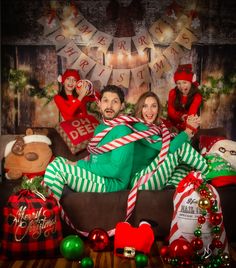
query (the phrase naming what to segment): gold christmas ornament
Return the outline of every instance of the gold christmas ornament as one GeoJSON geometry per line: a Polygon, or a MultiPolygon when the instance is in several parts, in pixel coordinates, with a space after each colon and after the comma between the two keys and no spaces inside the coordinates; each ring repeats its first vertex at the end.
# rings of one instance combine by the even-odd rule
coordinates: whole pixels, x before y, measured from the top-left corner
{"type": "Polygon", "coordinates": [[[210,201],[208,198],[201,198],[198,203],[198,206],[202,209],[206,210],[206,209],[210,208],[210,204],[211,206],[210,201]]]}

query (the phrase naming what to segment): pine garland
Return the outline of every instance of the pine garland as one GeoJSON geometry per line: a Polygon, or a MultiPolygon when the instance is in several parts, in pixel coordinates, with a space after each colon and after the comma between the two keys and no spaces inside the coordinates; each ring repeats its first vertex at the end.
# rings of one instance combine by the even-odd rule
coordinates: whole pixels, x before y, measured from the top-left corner
{"type": "Polygon", "coordinates": [[[45,197],[47,197],[49,194],[45,186],[42,185],[43,176],[37,176],[32,179],[30,179],[24,176],[22,179],[21,185],[14,188],[13,192],[15,193],[21,190],[25,190],[36,191],[40,193],[45,197]]]}

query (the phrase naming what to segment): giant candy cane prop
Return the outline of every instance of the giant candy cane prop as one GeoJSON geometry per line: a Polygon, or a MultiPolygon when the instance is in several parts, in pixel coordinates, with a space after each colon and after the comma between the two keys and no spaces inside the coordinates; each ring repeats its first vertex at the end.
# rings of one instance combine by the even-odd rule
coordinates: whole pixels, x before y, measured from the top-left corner
{"type": "MultiPolygon", "coordinates": [[[[169,131],[163,123],[159,128],[153,124],[145,124],[149,126],[149,129],[145,131],[138,131],[130,125],[130,123],[141,122],[145,123],[143,120],[133,117],[125,115],[121,115],[116,118],[112,120],[104,120],[105,124],[109,125],[109,127],[96,135],[91,140],[87,148],[90,153],[97,154],[105,153],[112,150],[120,147],[129,143],[145,138],[151,143],[156,142],[161,140],[153,140],[149,137],[155,134],[161,136],[162,136],[162,147],[159,155],[159,159],[156,158],[157,168],[164,161],[169,149],[171,135],[169,131]],[[134,132],[130,134],[112,141],[104,145],[97,147],[99,143],[106,134],[115,126],[121,124],[125,125],[132,129],[134,132]]],[[[151,176],[155,173],[157,169],[155,169],[139,178],[137,182],[130,191],[127,202],[127,206],[125,222],[129,219],[135,206],[137,195],[138,188],[143,184],[147,182],[151,176]]],[[[69,225],[79,233],[87,237],[89,233],[78,230],[71,222],[62,209],[62,216],[67,223],[69,225]]],[[[115,234],[115,229],[107,231],[108,235],[111,236],[115,234]]]]}

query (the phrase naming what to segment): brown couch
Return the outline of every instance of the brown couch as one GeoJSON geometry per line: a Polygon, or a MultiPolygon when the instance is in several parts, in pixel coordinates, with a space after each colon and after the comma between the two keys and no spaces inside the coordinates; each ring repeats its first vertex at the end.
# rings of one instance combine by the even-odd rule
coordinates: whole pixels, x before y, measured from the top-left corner
{"type": "MultiPolygon", "coordinates": [[[[125,215],[127,202],[128,190],[111,193],[78,193],[74,192],[65,186],[61,202],[64,209],[73,223],[79,230],[88,232],[97,227],[109,230],[115,227],[116,223],[125,219],[125,215]]],[[[137,226],[141,219],[148,219],[155,222],[159,225],[154,228],[156,236],[161,239],[165,238],[169,233],[173,210],[173,201],[174,189],[167,189],[160,191],[139,191],[136,206],[129,221],[132,225],[137,226]]],[[[220,196],[226,231],[229,241],[236,241],[236,213],[235,215],[236,207],[235,197],[236,191],[236,186],[234,185],[217,188],[220,196]]],[[[55,156],[63,156],[74,161],[84,157],[87,154],[86,150],[76,155],[72,155],[62,139],[55,129],[49,129],[48,135],[52,142],[52,149],[55,156]]],[[[9,181],[4,178],[4,172],[2,172],[2,181],[0,184],[0,230],[2,230],[2,209],[13,189],[18,182],[9,181]]],[[[209,135],[224,135],[224,128],[215,129],[201,130],[195,137],[192,143],[195,148],[197,148],[200,134],[209,135]]],[[[76,232],[63,222],[63,229],[64,235],[76,232]]],[[[18,133],[26,133],[22,129],[18,133]]]]}

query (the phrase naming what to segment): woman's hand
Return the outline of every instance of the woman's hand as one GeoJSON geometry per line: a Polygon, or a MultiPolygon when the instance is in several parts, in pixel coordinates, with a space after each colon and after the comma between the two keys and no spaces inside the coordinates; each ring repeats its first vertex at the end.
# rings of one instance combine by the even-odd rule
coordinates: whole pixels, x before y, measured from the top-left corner
{"type": "Polygon", "coordinates": [[[193,136],[197,131],[197,129],[200,125],[200,117],[196,115],[191,115],[187,117],[186,123],[186,127],[185,132],[188,134],[189,138],[192,138],[193,136]]]}
{"type": "Polygon", "coordinates": [[[188,125],[192,127],[193,128],[197,129],[200,125],[200,117],[196,115],[190,115],[189,117],[188,115],[186,122],[186,126],[188,126],[188,125]]]}
{"type": "Polygon", "coordinates": [[[88,89],[85,87],[80,88],[82,89],[76,90],[76,91],[78,95],[78,99],[81,101],[88,93],[88,89]]]}

